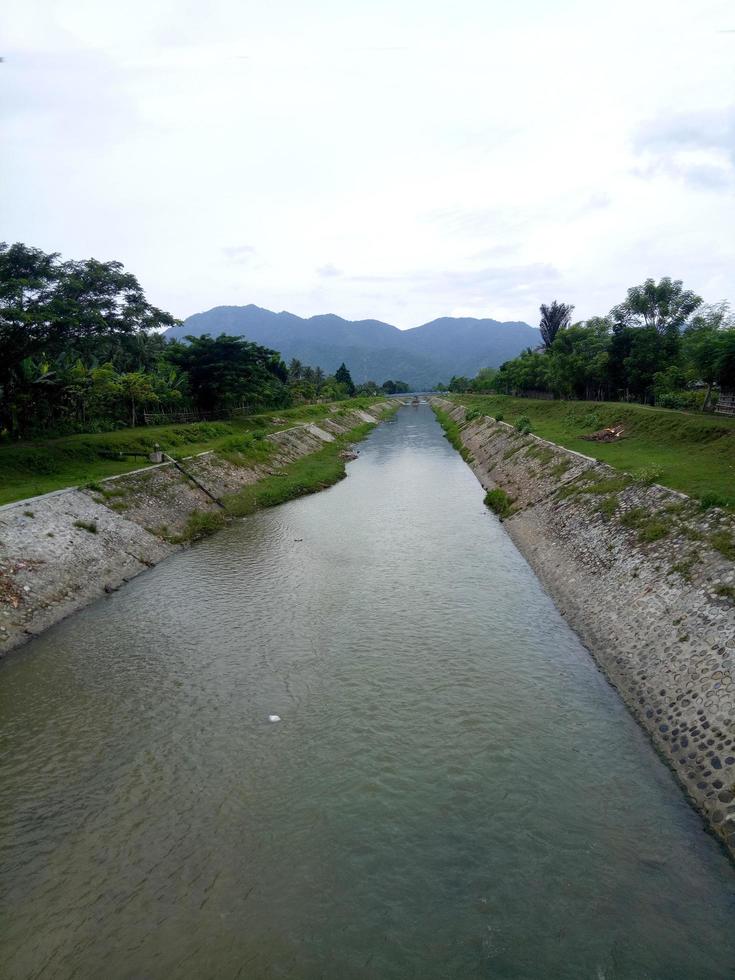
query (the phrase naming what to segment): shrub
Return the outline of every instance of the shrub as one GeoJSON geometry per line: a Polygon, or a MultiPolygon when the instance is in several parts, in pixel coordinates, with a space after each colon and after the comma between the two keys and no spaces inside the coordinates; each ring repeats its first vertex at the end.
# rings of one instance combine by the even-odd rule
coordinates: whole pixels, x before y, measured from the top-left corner
{"type": "Polygon", "coordinates": [[[495,417],[496,422],[500,422],[504,420],[504,416],[503,413],[497,413],[495,417]]]}
{"type": "Polygon", "coordinates": [[[504,491],[499,488],[494,488],[486,493],[484,504],[502,519],[509,516],[512,512],[513,499],[504,491]]]}
{"type": "Polygon", "coordinates": [[[658,540],[668,535],[669,530],[665,522],[652,520],[640,528],[638,535],[639,542],[650,543],[658,540]]]}
{"type": "Polygon", "coordinates": [[[725,530],[715,532],[710,535],[709,541],[712,546],[725,557],[731,561],[735,561],[735,539],[725,530]]]}
{"type": "Polygon", "coordinates": [[[644,467],[637,470],[632,473],[633,478],[638,482],[648,485],[658,482],[662,475],[662,471],[660,469],[653,467],[644,467]]]}
{"type": "Polygon", "coordinates": [[[88,522],[86,521],[78,520],[74,522],[74,526],[81,529],[85,530],[90,533],[94,534],[98,533],[98,527],[96,523],[92,521],[88,522]]]}
{"type": "Polygon", "coordinates": [[[686,410],[690,411],[701,410],[704,403],[705,391],[700,391],[676,390],[664,392],[656,396],[656,405],[659,407],[677,410],[686,410]]]}
{"type": "Polygon", "coordinates": [[[602,423],[600,417],[597,413],[589,413],[582,419],[582,425],[586,428],[597,430],[600,429],[602,423]]]}
{"type": "Polygon", "coordinates": [[[194,541],[210,535],[214,533],[222,527],[225,521],[224,516],[221,512],[207,511],[194,511],[189,517],[183,532],[180,538],[181,541],[194,541]]]}
{"type": "Polygon", "coordinates": [[[702,510],[707,510],[713,507],[726,507],[728,503],[727,500],[717,493],[709,492],[702,495],[700,499],[700,506],[702,510]]]}
{"type": "Polygon", "coordinates": [[[612,494],[611,496],[603,498],[599,505],[598,510],[604,517],[609,519],[616,512],[618,505],[618,498],[612,494]]]}
{"type": "Polygon", "coordinates": [[[532,424],[530,418],[527,416],[523,415],[516,420],[515,425],[516,430],[522,434],[528,434],[532,432],[532,424]]]}

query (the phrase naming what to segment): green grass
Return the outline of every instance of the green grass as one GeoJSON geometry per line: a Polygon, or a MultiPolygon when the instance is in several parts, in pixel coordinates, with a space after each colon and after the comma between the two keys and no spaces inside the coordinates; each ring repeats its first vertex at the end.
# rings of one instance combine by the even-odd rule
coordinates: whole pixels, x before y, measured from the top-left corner
{"type": "Polygon", "coordinates": [[[96,522],[90,521],[76,520],[73,525],[77,528],[82,529],[90,533],[94,534],[98,534],[98,527],[96,522]]]}
{"type": "Polygon", "coordinates": [[[735,538],[725,530],[713,532],[709,538],[709,543],[719,552],[725,557],[731,561],[735,561],[735,538]]]}
{"type": "MultiPolygon", "coordinates": [[[[178,458],[213,450],[237,465],[247,465],[267,459],[272,447],[263,439],[266,434],[306,421],[317,421],[331,414],[328,405],[306,405],[290,409],[276,409],[236,421],[191,423],[181,425],[137,427],[106,433],[84,434],[45,440],[31,440],[0,445],[0,505],[71,486],[87,485],[98,492],[103,492],[99,480],[148,465],[147,456],[156,442],[167,452],[178,458]],[[146,456],[114,459],[102,457],[100,452],[139,452],[146,456]],[[283,423],[272,423],[273,418],[284,419],[283,423]]],[[[365,408],[380,399],[354,399],[340,404],[340,410],[365,408]]]]}
{"type": "Polygon", "coordinates": [[[616,513],[618,506],[618,499],[616,495],[612,495],[603,498],[598,507],[598,511],[606,518],[609,519],[616,513]]]}
{"type": "Polygon", "coordinates": [[[366,437],[374,426],[368,422],[344,434],[314,453],[296,460],[278,472],[242,489],[238,493],[225,497],[224,502],[228,512],[236,516],[243,516],[265,507],[271,507],[326,488],[341,480],[346,475],[345,462],[340,456],[347,446],[366,437]]]}
{"type": "Polygon", "coordinates": [[[619,521],[623,526],[636,531],[640,543],[652,543],[667,536],[671,528],[670,520],[664,520],[657,514],[649,511],[643,507],[635,507],[626,512],[619,521]]]}
{"type": "Polygon", "coordinates": [[[176,543],[192,542],[211,535],[224,526],[226,518],[222,511],[194,511],[189,516],[182,534],[172,540],[176,543]]]}
{"type": "Polygon", "coordinates": [[[446,438],[468,464],[472,462],[474,458],[462,443],[460,432],[460,426],[445,412],[434,404],[433,410],[438,420],[444,431],[446,438]]]}
{"type": "Polygon", "coordinates": [[[706,502],[735,507],[735,419],[620,403],[598,403],[523,399],[500,395],[494,396],[463,395],[452,398],[472,410],[495,417],[500,413],[513,420],[526,415],[537,435],[630,473],[656,474],[656,481],[706,502]],[[617,443],[604,444],[587,441],[581,438],[595,429],[619,423],[625,426],[626,436],[617,443]]]}
{"type": "Polygon", "coordinates": [[[512,510],[513,500],[506,492],[499,488],[494,488],[486,493],[484,500],[485,505],[502,519],[512,515],[512,510]]]}

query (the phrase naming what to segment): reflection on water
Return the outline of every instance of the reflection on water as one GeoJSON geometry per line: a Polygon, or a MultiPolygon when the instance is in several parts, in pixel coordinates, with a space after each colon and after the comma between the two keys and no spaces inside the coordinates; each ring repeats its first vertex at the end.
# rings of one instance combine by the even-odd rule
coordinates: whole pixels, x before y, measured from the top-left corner
{"type": "Polygon", "coordinates": [[[492,515],[471,472],[447,444],[427,406],[404,408],[365,442],[348,480],[322,494],[253,516],[164,564],[36,640],[0,668],[1,975],[10,978],[262,978],[683,978],[731,977],[735,960],[735,891],[732,870],[492,515]]]}

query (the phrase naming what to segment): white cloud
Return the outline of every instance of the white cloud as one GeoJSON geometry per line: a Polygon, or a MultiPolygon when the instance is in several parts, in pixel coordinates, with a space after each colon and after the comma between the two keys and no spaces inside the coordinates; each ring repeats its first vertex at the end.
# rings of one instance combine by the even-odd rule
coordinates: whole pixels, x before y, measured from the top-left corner
{"type": "Polygon", "coordinates": [[[579,317],[605,311],[648,275],[673,275],[712,300],[734,297],[732,271],[735,266],[732,108],[722,98],[732,94],[734,42],[725,0],[661,0],[576,3],[571,0],[462,0],[452,6],[437,0],[373,0],[369,5],[320,0],[308,5],[289,0],[268,6],[216,0],[205,6],[150,0],[111,5],[89,0],[32,0],[5,7],[0,28],[6,61],[0,65],[5,141],[14,151],[3,155],[3,236],[76,257],[119,258],[140,278],[152,301],[181,317],[216,304],[252,303],[307,315],[326,311],[411,325],[453,312],[536,321],[538,304],[555,297],[575,303],[579,317]]]}

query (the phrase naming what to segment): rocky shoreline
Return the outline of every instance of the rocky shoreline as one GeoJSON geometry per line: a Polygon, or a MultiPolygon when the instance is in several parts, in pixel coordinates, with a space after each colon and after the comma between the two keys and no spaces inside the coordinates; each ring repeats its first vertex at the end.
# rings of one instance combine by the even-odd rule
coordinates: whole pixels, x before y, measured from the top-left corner
{"type": "Polygon", "coordinates": [[[186,545],[191,518],[223,513],[213,498],[223,499],[310,454],[367,423],[376,424],[395,406],[383,401],[366,409],[338,411],[318,422],[297,425],[265,436],[276,448],[266,463],[250,467],[238,466],[213,451],[185,460],[185,469],[204,487],[204,491],[169,461],[78,488],[69,488],[0,507],[0,656],[156,564],[186,545]]]}
{"type": "Polygon", "coordinates": [[[718,507],[703,511],[698,502],[667,488],[639,482],[613,468],[495,420],[436,397],[431,404],[458,425],[465,457],[484,489],[501,489],[506,530],[668,765],[710,829],[735,858],[735,542],[735,520],[718,507]]]}

